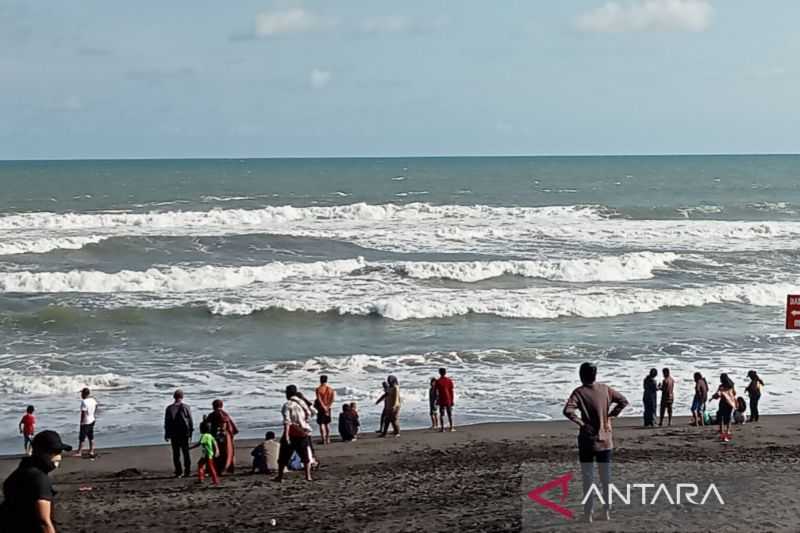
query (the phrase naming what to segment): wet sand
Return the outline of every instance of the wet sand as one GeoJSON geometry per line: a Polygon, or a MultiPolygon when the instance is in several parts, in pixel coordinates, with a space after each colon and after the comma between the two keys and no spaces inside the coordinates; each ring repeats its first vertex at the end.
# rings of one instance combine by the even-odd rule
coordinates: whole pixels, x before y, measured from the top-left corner
{"type": "MultiPolygon", "coordinates": [[[[219,488],[190,479],[173,479],[170,445],[101,449],[97,460],[68,457],[54,477],[57,490],[57,521],[60,532],[147,532],[330,531],[519,531],[523,530],[612,531],[711,530],[714,523],[701,518],[714,517],[715,523],[743,530],[800,531],[800,415],[762,417],[761,423],[735,427],[733,444],[718,443],[715,428],[693,428],[684,417],[676,419],[672,428],[641,429],[639,419],[622,418],[615,425],[615,472],[659,472],[691,478],[705,475],[703,468],[733,474],[748,467],[759,470],[755,488],[745,475],[740,494],[728,493],[723,512],[681,508],[615,509],[612,523],[596,522],[590,526],[555,515],[523,520],[523,513],[532,503],[525,495],[536,485],[560,474],[566,466],[578,472],[574,426],[567,422],[496,423],[461,427],[454,434],[420,430],[404,432],[400,438],[381,439],[369,432],[356,442],[315,447],[322,465],[313,484],[304,481],[300,472],[291,472],[281,485],[266,476],[249,474],[251,441],[238,441],[237,474],[224,476],[219,488]],[[770,505],[777,499],[768,493],[779,484],[780,505],[770,505]]],[[[4,479],[15,466],[18,458],[0,457],[0,474],[4,479]]]]}

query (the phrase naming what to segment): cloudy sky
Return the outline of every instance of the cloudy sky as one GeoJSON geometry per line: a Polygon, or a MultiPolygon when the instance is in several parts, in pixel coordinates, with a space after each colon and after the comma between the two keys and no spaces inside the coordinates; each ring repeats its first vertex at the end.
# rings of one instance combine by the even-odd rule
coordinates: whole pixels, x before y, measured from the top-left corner
{"type": "Polygon", "coordinates": [[[513,1],[431,0],[395,2],[372,0],[198,2],[29,1],[0,0],[0,158],[327,156],[495,154],[591,154],[800,152],[800,41],[798,0],[521,0],[513,1]]]}

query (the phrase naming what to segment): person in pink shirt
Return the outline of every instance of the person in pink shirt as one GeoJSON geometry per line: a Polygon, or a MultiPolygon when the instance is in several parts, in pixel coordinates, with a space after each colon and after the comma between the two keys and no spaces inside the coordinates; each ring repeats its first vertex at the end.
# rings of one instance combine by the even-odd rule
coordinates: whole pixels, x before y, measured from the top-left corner
{"type": "Polygon", "coordinates": [[[446,413],[448,420],[450,432],[454,431],[452,408],[454,404],[454,384],[452,380],[446,376],[446,368],[439,368],[439,377],[436,381],[437,402],[439,407],[440,432],[444,432],[444,418],[446,413]]]}

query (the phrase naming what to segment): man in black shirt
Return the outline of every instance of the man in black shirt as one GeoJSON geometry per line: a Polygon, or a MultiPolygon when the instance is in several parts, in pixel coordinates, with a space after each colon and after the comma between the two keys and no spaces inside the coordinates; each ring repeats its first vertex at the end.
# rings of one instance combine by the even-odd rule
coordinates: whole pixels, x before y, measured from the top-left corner
{"type": "Polygon", "coordinates": [[[193,422],[189,406],[183,403],[184,393],[179,389],[174,392],[174,402],[166,408],[164,425],[165,431],[165,440],[171,441],[175,477],[181,476],[181,454],[183,457],[184,466],[183,473],[184,477],[189,477],[191,473],[191,462],[189,450],[189,445],[193,431],[193,422]]]}
{"type": "Polygon", "coordinates": [[[71,446],[63,444],[58,433],[47,430],[36,434],[32,443],[32,456],[23,458],[19,466],[5,481],[3,485],[4,500],[0,508],[0,533],[56,533],[53,521],[53,503],[55,492],[47,474],[60,465],[62,452],[72,450],[71,446]]]}

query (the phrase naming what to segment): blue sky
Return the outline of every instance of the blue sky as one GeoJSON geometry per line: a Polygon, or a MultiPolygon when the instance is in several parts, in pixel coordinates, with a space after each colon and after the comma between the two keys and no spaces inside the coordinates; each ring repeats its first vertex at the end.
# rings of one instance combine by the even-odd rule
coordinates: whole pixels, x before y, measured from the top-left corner
{"type": "Polygon", "coordinates": [[[373,0],[311,1],[161,2],[53,1],[19,2],[0,0],[0,158],[360,156],[391,155],[599,154],[800,152],[800,31],[800,1],[705,0],[423,1],[388,2],[373,0]]]}

